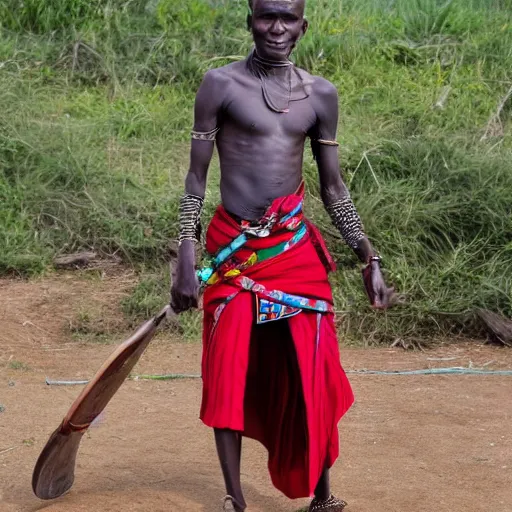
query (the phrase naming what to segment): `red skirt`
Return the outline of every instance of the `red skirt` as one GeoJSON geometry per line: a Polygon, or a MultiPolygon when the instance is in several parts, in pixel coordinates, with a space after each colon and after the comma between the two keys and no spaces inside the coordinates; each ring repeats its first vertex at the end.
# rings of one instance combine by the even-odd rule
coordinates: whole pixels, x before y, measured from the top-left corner
{"type": "MultiPolygon", "coordinates": [[[[311,496],[325,467],[332,467],[339,454],[338,422],[355,400],[350,385],[341,365],[333,315],[306,310],[287,319],[255,325],[255,296],[249,291],[241,291],[228,280],[207,287],[204,297],[204,318],[202,367],[203,391],[201,419],[209,427],[234,430],[261,442],[269,452],[269,470],[274,486],[291,499],[311,496]],[[237,296],[227,304],[216,322],[215,312],[220,304],[237,292],[237,296]]],[[[308,235],[286,252],[250,267],[243,274],[267,288],[305,297],[333,302],[325,264],[325,256],[317,249],[323,245],[315,228],[309,224],[308,235]]],[[[240,225],[220,206],[207,231],[207,250],[211,255],[228,244],[240,233],[240,225]]],[[[282,234],[274,237],[271,233],[269,237],[249,240],[245,247],[249,252],[271,246],[282,241],[282,234]]]]}

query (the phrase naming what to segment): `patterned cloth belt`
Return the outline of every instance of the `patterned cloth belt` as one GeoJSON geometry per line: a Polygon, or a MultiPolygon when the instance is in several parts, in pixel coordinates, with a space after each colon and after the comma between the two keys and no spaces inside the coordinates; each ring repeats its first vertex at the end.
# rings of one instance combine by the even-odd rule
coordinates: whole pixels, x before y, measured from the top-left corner
{"type": "MultiPolygon", "coordinates": [[[[252,224],[242,220],[241,227],[242,233],[213,257],[209,265],[200,269],[197,273],[200,283],[207,286],[213,285],[218,282],[229,279],[231,283],[239,287],[239,291],[246,290],[254,293],[257,301],[257,324],[290,317],[304,310],[314,311],[320,314],[333,312],[333,307],[328,302],[290,294],[277,290],[268,290],[263,286],[242,274],[245,270],[258,263],[276,256],[285,252],[302,240],[307,233],[307,228],[300,215],[302,208],[302,202],[293,211],[279,219],[270,218],[261,223],[252,224]],[[242,263],[233,264],[232,258],[237,251],[243,247],[251,237],[266,237],[278,230],[296,231],[290,240],[254,252],[242,263]]],[[[214,315],[215,324],[228,303],[237,296],[239,292],[235,292],[224,300],[217,308],[214,315]]]]}
{"type": "Polygon", "coordinates": [[[294,210],[278,220],[273,216],[259,223],[241,222],[241,233],[230,243],[219,251],[211,260],[209,264],[198,271],[197,275],[201,284],[209,286],[219,281],[235,277],[241,275],[243,271],[256,264],[281,254],[297,244],[307,233],[307,229],[300,215],[302,208],[301,202],[294,210]],[[291,239],[271,247],[255,251],[244,261],[240,263],[234,263],[231,258],[245,245],[250,238],[263,238],[269,236],[272,232],[281,231],[296,231],[291,239]]]}

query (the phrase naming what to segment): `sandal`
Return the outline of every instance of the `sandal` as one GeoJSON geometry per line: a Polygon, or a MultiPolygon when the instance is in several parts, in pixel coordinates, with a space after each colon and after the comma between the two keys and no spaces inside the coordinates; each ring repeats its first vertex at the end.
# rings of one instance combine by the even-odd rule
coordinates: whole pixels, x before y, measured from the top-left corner
{"type": "Polygon", "coordinates": [[[228,495],[223,498],[223,512],[237,512],[237,510],[235,506],[234,498],[228,495]]]}
{"type": "Polygon", "coordinates": [[[309,507],[308,512],[342,512],[347,505],[346,502],[337,498],[333,494],[326,500],[319,500],[318,498],[314,498],[311,503],[309,507]]]}

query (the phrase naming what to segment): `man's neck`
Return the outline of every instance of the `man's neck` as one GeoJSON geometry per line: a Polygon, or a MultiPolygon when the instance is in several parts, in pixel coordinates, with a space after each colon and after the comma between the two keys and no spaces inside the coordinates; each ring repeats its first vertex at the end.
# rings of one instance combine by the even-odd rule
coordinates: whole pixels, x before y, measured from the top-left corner
{"type": "Polygon", "coordinates": [[[292,62],[288,60],[276,61],[261,58],[254,49],[247,59],[247,66],[250,71],[261,83],[264,99],[269,109],[277,113],[285,113],[289,112],[290,102],[307,98],[308,95],[304,88],[303,81],[292,62]]]}
{"type": "Polygon", "coordinates": [[[252,64],[256,70],[264,76],[268,76],[272,75],[277,77],[282,76],[282,77],[289,76],[289,72],[293,64],[289,59],[277,61],[275,60],[270,60],[262,57],[258,54],[256,49],[254,49],[248,58],[250,59],[252,64]]]}

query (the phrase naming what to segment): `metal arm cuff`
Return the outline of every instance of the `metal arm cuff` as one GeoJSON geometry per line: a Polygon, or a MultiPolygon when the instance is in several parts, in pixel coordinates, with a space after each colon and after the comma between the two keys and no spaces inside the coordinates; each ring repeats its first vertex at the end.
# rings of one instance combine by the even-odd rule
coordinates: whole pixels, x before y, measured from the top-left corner
{"type": "Polygon", "coordinates": [[[221,128],[216,128],[212,130],[207,132],[191,131],[191,133],[192,139],[196,140],[211,141],[215,141],[216,137],[217,134],[220,129],[221,128]]]}
{"type": "Polygon", "coordinates": [[[339,144],[337,141],[333,140],[319,139],[317,139],[313,141],[315,142],[322,145],[333,146],[339,146],[339,144]]]}

